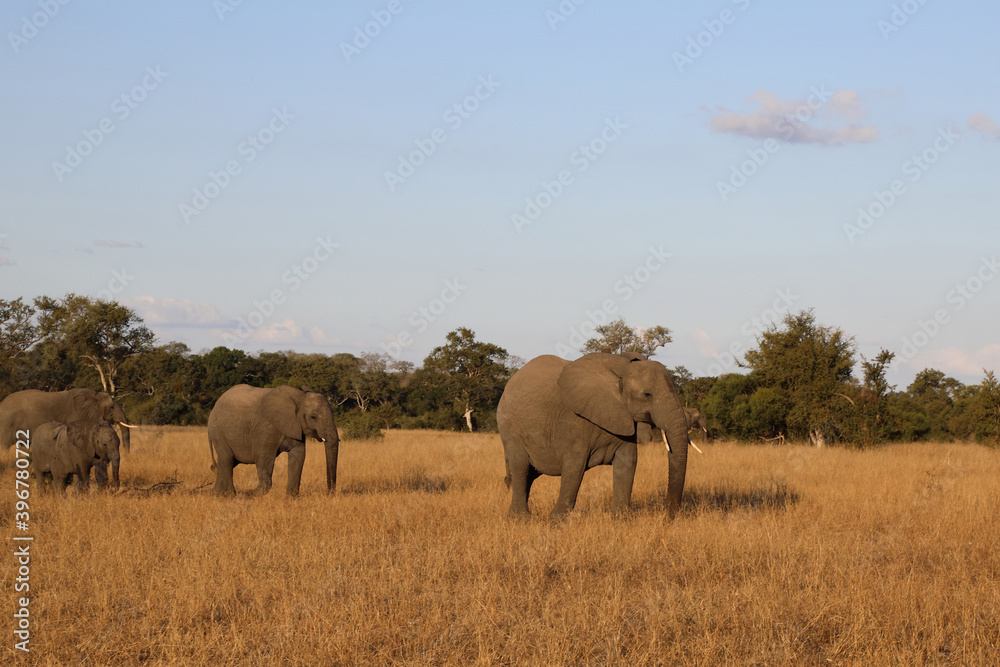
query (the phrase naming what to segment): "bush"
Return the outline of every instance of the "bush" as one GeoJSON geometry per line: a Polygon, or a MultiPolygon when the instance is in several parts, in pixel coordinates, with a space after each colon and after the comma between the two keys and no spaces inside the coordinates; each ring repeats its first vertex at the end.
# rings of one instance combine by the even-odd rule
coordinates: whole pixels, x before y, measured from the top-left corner
{"type": "Polygon", "coordinates": [[[339,416],[337,420],[343,440],[376,440],[384,438],[382,428],[384,421],[381,417],[371,412],[349,411],[339,416]]]}

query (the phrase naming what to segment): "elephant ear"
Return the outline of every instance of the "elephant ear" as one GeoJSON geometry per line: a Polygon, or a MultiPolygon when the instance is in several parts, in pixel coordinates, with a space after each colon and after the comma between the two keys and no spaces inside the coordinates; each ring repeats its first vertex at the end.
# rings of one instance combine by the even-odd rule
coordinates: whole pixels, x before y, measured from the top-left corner
{"type": "Polygon", "coordinates": [[[97,393],[89,389],[79,388],[70,390],[72,397],[72,401],[77,412],[77,415],[90,422],[102,421],[104,419],[99,407],[97,393]]]}
{"type": "Polygon", "coordinates": [[[297,406],[303,394],[299,389],[286,385],[271,389],[262,401],[262,411],[265,418],[286,437],[295,440],[303,440],[303,432],[297,414],[297,406]]]}
{"type": "Polygon", "coordinates": [[[96,456],[96,447],[95,443],[96,433],[99,426],[92,425],[81,421],[72,423],[66,427],[63,437],[68,446],[83,452],[89,458],[96,456]]]}
{"type": "Polygon", "coordinates": [[[67,424],[55,422],[50,422],[52,426],[49,432],[53,441],[62,442],[67,436],[67,424]]]}
{"type": "Polygon", "coordinates": [[[568,364],[560,374],[558,384],[561,399],[564,405],[575,413],[607,431],[617,435],[629,437],[635,434],[635,423],[628,411],[622,393],[622,379],[628,368],[629,360],[620,356],[603,353],[592,353],[568,364]]]}

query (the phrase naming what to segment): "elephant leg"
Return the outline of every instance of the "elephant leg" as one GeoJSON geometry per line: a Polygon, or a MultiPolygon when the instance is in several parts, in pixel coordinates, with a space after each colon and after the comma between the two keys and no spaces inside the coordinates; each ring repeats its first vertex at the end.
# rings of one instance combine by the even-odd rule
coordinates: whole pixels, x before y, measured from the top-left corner
{"type": "Polygon", "coordinates": [[[526,461],[508,461],[508,479],[512,494],[511,504],[509,510],[509,515],[513,517],[520,516],[525,516],[529,514],[528,501],[531,485],[538,475],[537,471],[526,461]]]}
{"type": "Polygon", "coordinates": [[[78,480],[77,485],[78,490],[82,492],[89,492],[90,470],[84,467],[79,469],[77,473],[78,480]]]}
{"type": "Polygon", "coordinates": [[[270,490],[272,483],[272,478],[275,461],[275,457],[264,455],[263,460],[259,459],[256,464],[258,475],[258,487],[254,490],[255,495],[264,495],[270,490]]]}
{"type": "Polygon", "coordinates": [[[288,453],[288,467],[287,494],[291,496],[298,495],[303,467],[305,459],[305,445],[293,447],[288,453]]]}
{"type": "Polygon", "coordinates": [[[53,472],[53,485],[56,492],[61,495],[65,495],[68,479],[70,475],[65,473],[58,474],[53,472]]]}
{"type": "Polygon", "coordinates": [[[104,490],[108,482],[108,472],[105,464],[99,461],[94,467],[94,476],[98,489],[104,490]]]}
{"type": "MultiPolygon", "coordinates": [[[[114,458],[111,463],[111,479],[114,490],[120,487],[119,471],[120,469],[120,461],[118,458],[114,458]]],[[[107,465],[106,463],[101,465],[103,466],[105,471],[105,477],[107,477],[107,465]]]]}
{"type": "Polygon", "coordinates": [[[213,493],[217,495],[235,495],[235,488],[233,482],[233,469],[235,465],[235,460],[231,452],[226,448],[217,448],[218,454],[218,460],[216,466],[216,480],[213,489],[213,493]]]}
{"type": "Polygon", "coordinates": [[[613,488],[612,511],[616,514],[621,513],[629,507],[637,461],[637,444],[629,443],[617,449],[613,461],[613,488]]]}
{"type": "Polygon", "coordinates": [[[561,473],[560,490],[557,502],[550,515],[550,519],[555,520],[564,516],[574,509],[585,469],[585,460],[579,464],[565,467],[561,473]]]}

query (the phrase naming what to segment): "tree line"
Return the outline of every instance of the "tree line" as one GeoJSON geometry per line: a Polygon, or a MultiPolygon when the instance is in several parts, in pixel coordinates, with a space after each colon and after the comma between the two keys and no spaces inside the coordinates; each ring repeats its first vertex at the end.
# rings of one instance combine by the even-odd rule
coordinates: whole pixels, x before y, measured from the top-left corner
{"type": "MultiPolygon", "coordinates": [[[[418,428],[495,431],[495,409],[507,380],[523,362],[498,345],[477,340],[472,329],[458,327],[417,366],[383,353],[303,354],[291,350],[251,354],[221,346],[196,353],[180,342],[159,343],[135,312],[122,304],[69,294],[62,298],[0,300],[0,396],[23,389],[63,390],[74,386],[109,391],[126,409],[130,420],[147,424],[204,425],[216,400],[228,387],[243,383],[255,386],[306,385],[330,398],[346,437],[378,437],[384,428],[418,428]]],[[[785,439],[865,447],[887,442],[972,440],[1000,445],[1000,382],[987,370],[980,385],[966,385],[936,369],[923,369],[903,392],[885,380],[895,353],[883,349],[872,360],[858,354],[853,338],[838,328],[818,324],[812,310],[788,313],[780,324],[772,324],[740,362],[743,372],[696,378],[682,366],[668,369],[684,405],[699,408],[708,420],[710,436],[752,442],[768,442],[785,439]]],[[[582,352],[638,353],[649,357],[671,342],[670,330],[663,326],[635,329],[620,319],[597,328],[582,352]]]]}

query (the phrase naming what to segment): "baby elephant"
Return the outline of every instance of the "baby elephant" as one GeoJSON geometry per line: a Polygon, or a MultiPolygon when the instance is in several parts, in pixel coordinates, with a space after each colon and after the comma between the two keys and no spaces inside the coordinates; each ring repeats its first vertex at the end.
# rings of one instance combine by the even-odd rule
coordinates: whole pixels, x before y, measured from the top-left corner
{"type": "Polygon", "coordinates": [[[108,481],[107,465],[112,464],[114,489],[119,487],[118,473],[120,458],[119,448],[120,440],[114,429],[107,423],[92,423],[81,421],[66,424],[52,421],[43,424],[32,432],[31,443],[31,459],[35,476],[42,481],[44,473],[51,473],[55,488],[61,493],[65,493],[65,488],[71,476],[77,475],[80,488],[89,489],[90,468],[95,467],[95,478],[99,488],[104,488],[108,481]]]}

